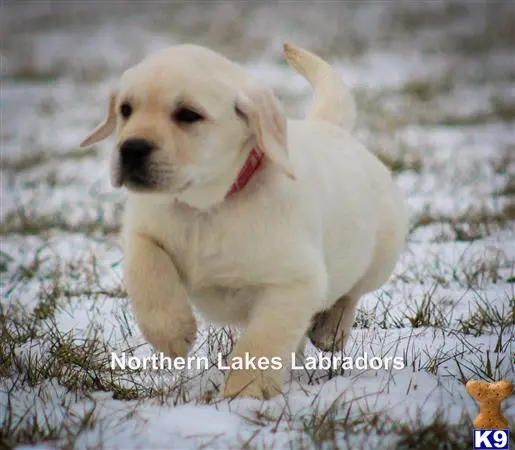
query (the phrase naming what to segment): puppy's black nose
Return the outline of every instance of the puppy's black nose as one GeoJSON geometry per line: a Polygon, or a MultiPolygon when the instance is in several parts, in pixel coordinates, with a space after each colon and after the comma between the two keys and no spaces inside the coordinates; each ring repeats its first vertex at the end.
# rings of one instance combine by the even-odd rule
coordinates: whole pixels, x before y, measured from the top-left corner
{"type": "Polygon", "coordinates": [[[122,155],[123,156],[131,154],[132,155],[139,155],[139,157],[143,157],[148,156],[154,147],[153,143],[144,139],[140,139],[134,138],[136,139],[129,139],[123,142],[120,148],[122,155]]]}
{"type": "Polygon", "coordinates": [[[121,158],[122,162],[122,166],[127,169],[131,169],[142,164],[145,160],[150,154],[154,148],[154,144],[151,142],[144,139],[137,139],[135,138],[124,141],[120,147],[121,158]]]}

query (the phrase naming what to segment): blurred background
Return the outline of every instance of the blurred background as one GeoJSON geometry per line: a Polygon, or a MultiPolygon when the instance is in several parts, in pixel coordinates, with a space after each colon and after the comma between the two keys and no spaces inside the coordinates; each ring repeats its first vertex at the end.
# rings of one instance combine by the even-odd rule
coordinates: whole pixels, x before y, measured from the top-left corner
{"type": "Polygon", "coordinates": [[[3,0],[0,21],[1,55],[1,81],[2,225],[4,233],[19,230],[41,221],[67,228],[100,221],[111,230],[117,230],[121,196],[108,185],[107,157],[112,144],[109,140],[87,150],[78,150],[78,144],[103,117],[108,93],[114,89],[122,72],[156,49],[183,42],[204,44],[245,65],[258,79],[274,88],[290,117],[301,117],[310,99],[310,89],[306,82],[283,62],[282,44],[286,39],[320,54],[335,66],[356,97],[359,111],[357,135],[394,170],[417,219],[431,212],[442,215],[473,209],[498,209],[512,203],[515,101],[515,8],[512,0],[436,1],[395,0],[310,2],[306,1],[102,1],[3,0]],[[69,207],[65,218],[61,212],[69,207]]]}
{"type": "MultiPolygon", "coordinates": [[[[346,416],[352,423],[340,429],[344,439],[360,434],[365,440],[349,448],[390,448],[386,429],[403,435],[403,449],[445,447],[450,432],[442,412],[461,413],[462,405],[476,412],[476,403],[466,394],[463,383],[469,377],[491,380],[513,375],[513,314],[515,302],[515,4],[513,0],[242,1],[0,0],[0,446],[64,438],[63,448],[106,448],[118,446],[163,447],[158,440],[163,430],[180,435],[190,424],[195,435],[227,434],[233,441],[219,448],[255,447],[247,444],[255,437],[272,443],[280,422],[288,431],[312,429],[316,448],[337,446],[334,418],[346,416]],[[244,65],[257,79],[273,88],[291,117],[302,117],[312,95],[307,82],[284,62],[281,52],[286,39],[315,52],[331,62],[355,95],[358,109],[357,135],[392,171],[409,207],[411,228],[406,249],[390,282],[362,299],[354,324],[352,355],[394,350],[406,357],[407,368],[394,378],[386,371],[386,389],[379,388],[377,373],[364,376],[348,371],[326,390],[332,412],[335,393],[357,386],[350,402],[345,397],[340,416],[325,412],[301,423],[292,418],[319,404],[310,375],[290,418],[253,413],[251,423],[240,437],[232,419],[246,416],[243,408],[215,422],[207,409],[170,410],[157,421],[144,419],[149,404],[209,403],[224,376],[220,371],[182,381],[178,373],[116,372],[106,369],[106,355],[111,351],[150,352],[133,319],[123,283],[119,234],[125,191],[112,189],[108,180],[112,137],[84,150],[77,147],[105,114],[108,94],[115,88],[122,72],[153,51],[177,43],[191,42],[206,45],[244,65]],[[82,395],[105,399],[105,409],[93,411],[82,395]],[[377,422],[376,407],[393,404],[377,422]],[[438,424],[420,428],[434,412],[438,424]],[[366,387],[375,397],[361,396],[366,387]],[[256,425],[271,416],[268,426],[256,425]],[[370,434],[375,445],[364,445],[370,434]]],[[[226,349],[233,334],[209,328],[206,348],[226,349]]],[[[445,448],[471,448],[470,417],[456,426],[457,444],[445,448]]],[[[179,438],[178,448],[192,447],[179,438]]],[[[215,446],[210,439],[202,448],[215,446]]],[[[280,442],[292,442],[289,434],[280,442]]]]}
{"type": "Polygon", "coordinates": [[[58,77],[71,77],[79,82],[99,81],[112,71],[121,70],[137,61],[153,49],[172,44],[189,41],[207,45],[240,62],[262,60],[281,64],[281,43],[287,38],[324,56],[353,62],[378,53],[413,58],[415,53],[432,61],[436,55],[453,58],[457,55],[481,57],[488,50],[513,50],[515,18],[513,1],[480,0],[470,1],[356,0],[320,2],[298,1],[139,1],[113,0],[109,1],[3,0],[2,6],[1,31],[4,75],[20,79],[52,79],[58,77]]]}

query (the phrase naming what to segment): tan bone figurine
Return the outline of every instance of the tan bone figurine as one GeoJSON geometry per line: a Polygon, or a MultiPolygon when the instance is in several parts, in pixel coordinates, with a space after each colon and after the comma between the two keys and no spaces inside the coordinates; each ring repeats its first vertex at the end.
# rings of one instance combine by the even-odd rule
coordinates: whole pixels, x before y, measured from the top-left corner
{"type": "Polygon", "coordinates": [[[474,428],[491,428],[502,429],[508,427],[508,422],[501,412],[501,402],[512,394],[513,389],[513,385],[511,381],[505,380],[494,382],[487,382],[475,380],[471,380],[466,383],[466,388],[470,396],[479,402],[479,413],[473,422],[474,428]]]}

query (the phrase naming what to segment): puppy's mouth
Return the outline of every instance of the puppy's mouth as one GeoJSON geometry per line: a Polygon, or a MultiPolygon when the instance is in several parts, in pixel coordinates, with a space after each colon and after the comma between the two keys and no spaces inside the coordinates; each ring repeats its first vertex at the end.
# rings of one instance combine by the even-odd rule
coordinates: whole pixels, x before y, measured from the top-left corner
{"type": "Polygon", "coordinates": [[[115,151],[112,156],[111,163],[111,182],[114,188],[126,187],[129,191],[139,193],[147,193],[154,192],[158,193],[179,194],[189,188],[193,183],[180,175],[175,167],[163,161],[154,161],[136,156],[128,158],[122,158],[119,151],[115,151]]]}
{"type": "Polygon", "coordinates": [[[111,182],[114,188],[119,188],[125,185],[128,189],[147,190],[155,188],[157,183],[155,179],[149,175],[145,169],[141,168],[129,168],[118,163],[118,161],[114,160],[111,169],[111,182]]]}
{"type": "Polygon", "coordinates": [[[191,186],[191,181],[187,181],[178,185],[175,183],[171,183],[167,176],[165,180],[142,167],[128,171],[129,170],[120,170],[116,173],[113,171],[112,178],[114,187],[120,187],[125,186],[129,191],[137,193],[148,193],[152,192],[161,193],[180,194],[191,186]]]}
{"type": "Polygon", "coordinates": [[[144,170],[133,170],[129,172],[123,171],[122,170],[120,183],[130,190],[137,191],[149,191],[158,189],[158,184],[154,178],[149,176],[145,172],[144,170]]]}

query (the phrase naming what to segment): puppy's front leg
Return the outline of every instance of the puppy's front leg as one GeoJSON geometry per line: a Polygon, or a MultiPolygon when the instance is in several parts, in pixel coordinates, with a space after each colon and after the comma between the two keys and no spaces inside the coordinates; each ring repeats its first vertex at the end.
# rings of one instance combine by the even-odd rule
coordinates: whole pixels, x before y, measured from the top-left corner
{"type": "Polygon", "coordinates": [[[304,336],[323,292],[315,286],[299,282],[295,285],[267,287],[254,307],[248,327],[241,337],[229,358],[232,365],[238,360],[252,363],[242,369],[233,369],[227,374],[224,393],[225,397],[246,396],[254,397],[259,399],[268,398],[280,393],[283,382],[285,368],[289,366],[290,359],[304,336]],[[281,357],[282,365],[281,369],[272,367],[262,370],[258,367],[260,359],[272,362],[274,357],[281,357]]]}
{"type": "Polygon", "coordinates": [[[187,293],[182,285],[176,269],[172,261],[165,251],[155,242],[151,238],[133,233],[126,237],[124,270],[126,287],[130,296],[135,317],[144,336],[156,349],[171,356],[186,356],[196,336],[196,324],[188,298],[187,293]]]}

